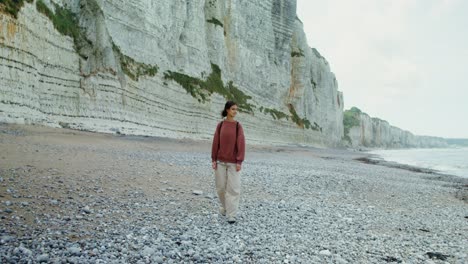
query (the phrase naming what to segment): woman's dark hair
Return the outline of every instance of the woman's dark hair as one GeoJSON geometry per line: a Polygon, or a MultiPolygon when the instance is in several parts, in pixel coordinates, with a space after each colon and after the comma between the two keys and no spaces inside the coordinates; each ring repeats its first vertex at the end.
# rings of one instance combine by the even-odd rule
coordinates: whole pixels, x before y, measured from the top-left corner
{"type": "Polygon", "coordinates": [[[227,115],[227,110],[231,108],[232,106],[237,105],[234,101],[227,101],[225,105],[224,109],[221,113],[222,118],[223,117],[226,117],[227,115]]]}

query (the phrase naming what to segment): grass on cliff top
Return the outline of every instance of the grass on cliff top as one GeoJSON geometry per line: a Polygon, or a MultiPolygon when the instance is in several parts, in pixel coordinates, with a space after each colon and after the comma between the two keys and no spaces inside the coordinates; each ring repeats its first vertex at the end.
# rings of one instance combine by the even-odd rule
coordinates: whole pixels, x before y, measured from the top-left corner
{"type": "Polygon", "coordinates": [[[352,127],[359,126],[360,124],[360,119],[359,117],[362,112],[361,110],[356,107],[352,107],[351,109],[344,111],[343,117],[344,133],[344,139],[348,141],[348,142],[352,142],[349,136],[349,132],[352,127]]]}
{"type": "Polygon", "coordinates": [[[24,4],[24,2],[32,3],[34,1],[32,0],[0,0],[0,11],[4,12],[11,15],[15,18],[17,19],[18,17],[18,13],[23,6],[24,4]]]}
{"type": "Polygon", "coordinates": [[[227,100],[235,101],[238,105],[241,112],[247,112],[253,114],[255,106],[249,103],[250,97],[236,87],[231,80],[226,86],[223,82],[221,76],[221,70],[218,65],[211,63],[211,67],[212,71],[205,81],[179,72],[168,71],[164,73],[164,78],[167,80],[172,80],[176,82],[184,88],[189,93],[200,102],[205,102],[209,100],[209,96],[214,93],[217,93],[221,95],[227,100]]]}

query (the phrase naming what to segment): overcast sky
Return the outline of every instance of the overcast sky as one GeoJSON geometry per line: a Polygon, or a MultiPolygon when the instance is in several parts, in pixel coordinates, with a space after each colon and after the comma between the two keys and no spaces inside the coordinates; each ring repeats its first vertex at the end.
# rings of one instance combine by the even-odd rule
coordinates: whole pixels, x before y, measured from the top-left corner
{"type": "Polygon", "coordinates": [[[338,80],[339,88],[344,94],[345,109],[355,106],[372,116],[387,120],[391,124],[418,135],[468,138],[468,1],[462,0],[297,0],[297,14],[303,23],[309,46],[316,48],[328,61],[338,80]]]}

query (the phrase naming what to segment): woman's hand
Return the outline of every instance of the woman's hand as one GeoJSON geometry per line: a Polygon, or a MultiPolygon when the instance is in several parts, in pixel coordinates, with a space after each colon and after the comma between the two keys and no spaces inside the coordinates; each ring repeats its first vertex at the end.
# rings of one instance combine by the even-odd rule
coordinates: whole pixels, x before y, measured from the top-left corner
{"type": "Polygon", "coordinates": [[[212,163],[212,167],[215,171],[217,168],[217,163],[218,162],[214,161],[212,163]]]}
{"type": "Polygon", "coordinates": [[[238,173],[241,169],[241,164],[236,164],[236,170],[238,173]]]}

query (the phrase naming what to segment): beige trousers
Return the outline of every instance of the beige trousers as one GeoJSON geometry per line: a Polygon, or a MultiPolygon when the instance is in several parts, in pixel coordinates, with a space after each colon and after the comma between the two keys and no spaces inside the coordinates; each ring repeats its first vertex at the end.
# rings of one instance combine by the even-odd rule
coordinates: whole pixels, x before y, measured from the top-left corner
{"type": "Polygon", "coordinates": [[[215,171],[215,177],[216,187],[219,199],[222,206],[225,209],[227,217],[235,217],[237,213],[239,204],[240,196],[240,172],[236,172],[236,163],[231,163],[217,161],[217,168],[215,171]]]}

